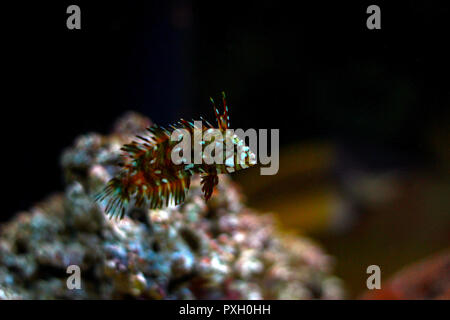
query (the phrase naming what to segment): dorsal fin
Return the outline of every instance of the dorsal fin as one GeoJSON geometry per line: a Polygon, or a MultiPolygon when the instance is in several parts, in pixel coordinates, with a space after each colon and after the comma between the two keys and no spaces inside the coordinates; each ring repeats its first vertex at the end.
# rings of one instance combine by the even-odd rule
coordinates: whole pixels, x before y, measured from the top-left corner
{"type": "Polygon", "coordinates": [[[228,105],[227,107],[225,92],[222,92],[222,100],[224,112],[221,115],[212,97],[210,97],[210,101],[211,101],[213,105],[216,118],[218,123],[219,129],[224,130],[228,129],[230,127],[228,111],[228,105]]]}
{"type": "Polygon", "coordinates": [[[151,135],[151,139],[154,143],[155,144],[161,143],[161,142],[169,139],[170,137],[170,132],[164,128],[157,125],[155,125],[147,129],[147,131],[149,131],[151,135]]]}

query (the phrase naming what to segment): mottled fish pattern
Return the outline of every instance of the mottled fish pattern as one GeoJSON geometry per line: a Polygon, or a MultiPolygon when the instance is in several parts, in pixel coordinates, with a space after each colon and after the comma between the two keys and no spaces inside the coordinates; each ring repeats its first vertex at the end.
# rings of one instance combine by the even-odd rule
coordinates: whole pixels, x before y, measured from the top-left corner
{"type": "MultiPolygon", "coordinates": [[[[222,92],[223,107],[224,111],[220,113],[211,97],[218,126],[224,138],[219,141],[214,140],[206,142],[201,140],[202,150],[211,143],[231,144],[243,148],[244,152],[237,154],[235,148],[231,155],[224,152],[222,164],[208,164],[204,162],[200,164],[188,163],[174,164],[171,157],[172,152],[179,142],[170,140],[172,133],[178,129],[186,130],[193,138],[195,129],[201,129],[202,135],[214,127],[201,117],[201,127],[193,121],[181,120],[176,124],[166,129],[157,125],[147,128],[148,134],[144,136],[136,136],[137,139],[123,146],[121,169],[117,175],[109,181],[103,191],[96,196],[96,200],[104,204],[106,213],[112,218],[122,219],[128,212],[129,208],[136,207],[155,209],[162,208],[170,204],[177,205],[184,201],[190,186],[190,179],[195,173],[202,176],[201,183],[205,201],[209,200],[218,181],[218,174],[225,173],[231,173],[248,167],[254,164],[255,155],[244,145],[244,141],[235,135],[226,134],[229,124],[228,107],[226,101],[225,93],[222,92]],[[241,158],[246,160],[240,162],[241,158]]],[[[194,139],[191,139],[192,155],[194,154],[194,139]]]]}

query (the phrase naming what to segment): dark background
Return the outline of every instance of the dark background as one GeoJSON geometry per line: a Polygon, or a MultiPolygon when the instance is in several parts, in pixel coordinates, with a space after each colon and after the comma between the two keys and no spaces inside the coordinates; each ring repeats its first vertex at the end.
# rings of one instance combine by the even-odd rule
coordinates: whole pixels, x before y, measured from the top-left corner
{"type": "Polygon", "coordinates": [[[360,1],[352,3],[341,1],[280,2],[262,1],[112,1],[75,1],[2,3],[2,77],[2,182],[5,205],[0,220],[5,220],[18,210],[24,210],[50,193],[64,189],[58,158],[63,148],[70,146],[76,136],[91,131],[107,133],[116,118],[128,109],[137,110],[163,126],[182,117],[198,119],[201,115],[213,121],[213,114],[207,98],[225,89],[229,97],[232,128],[280,128],[281,146],[308,139],[325,139],[346,145],[370,167],[433,165],[435,157],[427,142],[428,134],[434,127],[447,129],[450,100],[448,30],[450,12],[444,1],[360,1]],[[366,7],[377,3],[381,8],[382,30],[366,29],[366,7]],[[71,3],[81,6],[81,30],[68,30],[66,9],[71,3]]]}

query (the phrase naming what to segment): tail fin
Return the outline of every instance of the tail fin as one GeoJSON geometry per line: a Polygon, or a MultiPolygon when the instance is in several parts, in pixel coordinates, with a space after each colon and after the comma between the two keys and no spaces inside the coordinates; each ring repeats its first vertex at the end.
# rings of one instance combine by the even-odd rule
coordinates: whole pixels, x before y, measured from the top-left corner
{"type": "Polygon", "coordinates": [[[127,212],[130,199],[128,191],[120,179],[116,177],[116,178],[111,179],[103,190],[103,191],[96,195],[95,198],[96,201],[101,202],[107,200],[106,206],[104,210],[110,218],[115,218],[122,219],[127,212]]]}
{"type": "Polygon", "coordinates": [[[225,92],[222,92],[222,101],[224,110],[223,114],[220,114],[218,109],[216,106],[214,101],[212,97],[210,97],[210,101],[211,101],[213,105],[216,118],[217,119],[218,125],[221,130],[225,130],[230,127],[230,123],[228,112],[228,105],[227,107],[225,92]]]}

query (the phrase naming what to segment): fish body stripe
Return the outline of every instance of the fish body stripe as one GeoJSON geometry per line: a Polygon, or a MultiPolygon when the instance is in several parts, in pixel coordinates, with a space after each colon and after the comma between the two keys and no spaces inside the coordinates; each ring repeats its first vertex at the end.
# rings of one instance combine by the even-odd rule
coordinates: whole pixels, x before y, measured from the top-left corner
{"type": "MultiPolygon", "coordinates": [[[[197,126],[195,121],[181,120],[167,129],[159,126],[153,126],[147,129],[147,135],[138,135],[135,140],[121,147],[123,164],[117,175],[109,181],[101,193],[96,196],[96,200],[105,203],[105,210],[108,215],[119,219],[123,218],[131,207],[143,207],[151,209],[159,209],[170,204],[178,205],[184,202],[189,189],[191,176],[198,173],[202,175],[202,189],[205,194],[205,199],[208,200],[212,194],[214,186],[218,183],[217,174],[234,172],[242,168],[235,152],[230,158],[224,159],[224,164],[196,164],[188,163],[174,164],[171,157],[173,151],[180,142],[170,140],[173,131],[180,129],[186,130],[193,138],[195,129],[201,129],[203,134],[214,127],[208,122],[203,119],[201,128],[197,126]]],[[[224,113],[220,114],[211,97],[219,129],[225,137],[225,131],[229,126],[228,108],[226,104],[225,96],[223,92],[223,101],[224,113]]],[[[200,145],[204,148],[211,143],[218,143],[214,140],[208,142],[202,141],[200,145]]],[[[194,155],[194,143],[195,139],[191,139],[191,155],[194,155]]],[[[243,141],[235,141],[234,144],[241,145],[243,141]]]]}

